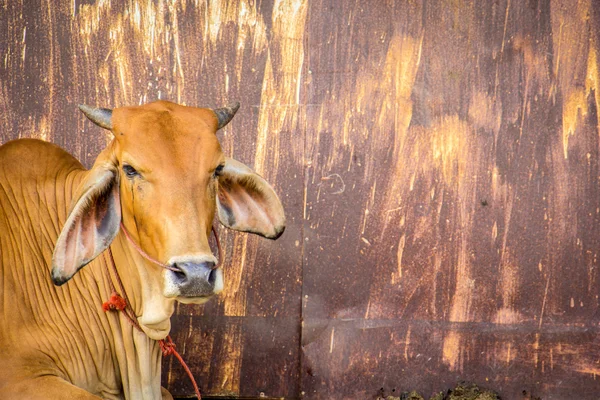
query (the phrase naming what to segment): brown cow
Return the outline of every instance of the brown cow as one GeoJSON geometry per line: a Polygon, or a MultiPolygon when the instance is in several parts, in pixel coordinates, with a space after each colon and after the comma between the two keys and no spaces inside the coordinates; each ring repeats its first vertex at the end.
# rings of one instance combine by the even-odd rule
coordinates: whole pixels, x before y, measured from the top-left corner
{"type": "Polygon", "coordinates": [[[224,226],[276,239],[284,231],[285,218],[280,200],[267,182],[243,164],[224,157],[215,132],[230,121],[240,105],[215,110],[180,106],[163,100],[142,106],[118,108],[113,111],[81,106],[82,111],[98,125],[112,131],[114,138],[88,171],[74,158],[55,145],[32,139],[15,140],[0,147],[0,399],[159,399],[172,397],[160,386],[161,352],[157,341],[168,335],[175,302],[200,304],[223,289],[222,270],[214,267],[216,262],[208,241],[215,212],[224,226]],[[111,283],[116,279],[107,270],[109,259],[105,250],[109,247],[142,332],[135,330],[121,313],[103,313],[102,304],[111,294],[111,283]],[[150,263],[128,242],[120,228],[121,221],[136,243],[153,258],[170,266],[171,270],[150,263]]]}

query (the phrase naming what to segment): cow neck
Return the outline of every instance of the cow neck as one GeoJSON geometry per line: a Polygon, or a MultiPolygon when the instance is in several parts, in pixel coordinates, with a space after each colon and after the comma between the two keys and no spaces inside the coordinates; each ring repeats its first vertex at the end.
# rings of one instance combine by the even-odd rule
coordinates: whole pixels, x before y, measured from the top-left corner
{"type": "MultiPolygon", "coordinates": [[[[109,263],[106,263],[106,271],[111,293],[109,300],[103,303],[102,307],[105,312],[110,311],[121,311],[129,323],[137,330],[144,333],[136,317],[117,269],[112,250],[109,245],[108,249],[109,263]],[[121,295],[117,291],[112,279],[109,264],[117,282],[121,295]]],[[[158,341],[162,352],[163,356],[174,355],[178,360],[188,375],[193,386],[198,400],[201,400],[201,393],[191,371],[181,356],[177,351],[174,343],[169,334],[167,337],[158,341]]],[[[145,259],[166,269],[178,271],[178,269],[159,262],[150,256],[135,243],[121,221],[121,227],[126,237],[133,246],[145,259]]],[[[222,257],[222,252],[220,242],[216,231],[213,225],[212,230],[217,244],[219,259],[222,257]]]]}

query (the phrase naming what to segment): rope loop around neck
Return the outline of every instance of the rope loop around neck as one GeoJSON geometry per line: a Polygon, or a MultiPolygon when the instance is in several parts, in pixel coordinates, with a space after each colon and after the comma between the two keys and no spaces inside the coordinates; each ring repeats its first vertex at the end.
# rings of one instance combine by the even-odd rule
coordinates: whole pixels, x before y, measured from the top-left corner
{"type": "MultiPolygon", "coordinates": [[[[102,308],[104,312],[120,312],[133,327],[140,332],[144,332],[138,321],[127,295],[122,281],[119,275],[111,248],[108,248],[109,263],[105,263],[106,272],[111,290],[111,295],[108,301],[102,303],[102,308]],[[116,289],[112,280],[109,265],[110,264],[122,294],[117,293],[116,289]]],[[[196,381],[190,369],[176,349],[176,348],[169,334],[166,338],[158,341],[163,356],[174,355],[186,372],[192,384],[198,400],[203,400],[196,381]]]]}

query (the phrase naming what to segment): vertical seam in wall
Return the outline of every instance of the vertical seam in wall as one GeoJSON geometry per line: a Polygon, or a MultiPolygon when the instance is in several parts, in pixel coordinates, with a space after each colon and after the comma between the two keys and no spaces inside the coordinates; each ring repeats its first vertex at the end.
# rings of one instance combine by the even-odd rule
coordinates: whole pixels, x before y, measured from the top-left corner
{"type": "MultiPolygon", "coordinates": [[[[304,280],[306,263],[305,262],[305,227],[306,219],[303,211],[302,219],[301,234],[301,281],[300,304],[300,308],[299,341],[298,345],[299,351],[299,374],[298,391],[301,397],[303,385],[303,350],[302,346],[303,340],[304,316],[304,280]]],[[[309,171],[308,173],[309,166],[303,164],[303,199],[307,199],[309,171]]],[[[304,141],[303,158],[307,157],[306,156],[307,138],[306,129],[304,129],[304,141]]],[[[302,207],[307,207],[304,203],[302,207]]]]}
{"type": "Polygon", "coordinates": [[[304,53],[302,71],[300,76],[299,105],[302,109],[304,114],[304,119],[302,122],[303,146],[302,154],[303,204],[300,245],[301,247],[301,278],[299,334],[298,353],[299,358],[298,385],[298,397],[302,399],[303,388],[304,360],[303,351],[304,313],[304,280],[306,264],[305,261],[305,231],[306,217],[305,213],[308,194],[309,165],[307,163],[308,133],[308,107],[305,95],[305,82],[303,78],[306,72],[310,63],[308,48],[309,50],[309,31],[307,31],[310,21],[310,1],[308,1],[306,13],[303,49],[304,53]]]}

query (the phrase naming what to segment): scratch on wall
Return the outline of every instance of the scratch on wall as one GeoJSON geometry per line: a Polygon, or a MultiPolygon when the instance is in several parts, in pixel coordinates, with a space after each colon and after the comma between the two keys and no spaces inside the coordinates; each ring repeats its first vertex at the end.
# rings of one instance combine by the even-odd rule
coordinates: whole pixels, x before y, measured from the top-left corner
{"type": "Polygon", "coordinates": [[[519,269],[517,264],[513,260],[511,254],[511,250],[508,245],[509,233],[512,227],[511,223],[513,215],[513,207],[515,199],[515,194],[513,189],[508,182],[499,182],[497,173],[494,173],[492,179],[492,192],[494,201],[500,204],[504,204],[502,241],[500,250],[499,281],[499,294],[502,299],[502,307],[498,308],[494,317],[494,322],[500,324],[508,324],[517,323],[522,320],[522,316],[514,308],[514,304],[519,288],[519,269]]]}
{"type": "MultiPolygon", "coordinates": [[[[272,184],[277,172],[279,163],[280,133],[284,127],[295,127],[299,118],[300,104],[300,89],[302,70],[304,59],[304,35],[308,4],[307,0],[277,0],[273,7],[271,44],[269,48],[263,81],[258,122],[258,132],[254,167],[257,172],[268,177],[272,184]],[[264,169],[269,163],[269,170],[264,169]]],[[[298,158],[302,153],[302,148],[293,145],[288,151],[298,158]]]]}
{"type": "Polygon", "coordinates": [[[402,278],[403,271],[402,270],[402,260],[404,249],[406,242],[406,234],[402,234],[399,241],[398,245],[397,254],[397,274],[392,274],[392,276],[391,283],[394,284],[402,278]]]}
{"type": "Polygon", "coordinates": [[[557,0],[552,0],[552,22],[553,46],[556,57],[555,73],[557,80],[557,84],[564,99],[562,114],[562,136],[564,157],[568,159],[569,145],[569,137],[577,133],[577,127],[588,112],[588,97],[597,79],[596,54],[591,46],[590,33],[591,29],[589,17],[591,12],[591,4],[589,0],[580,1],[577,7],[566,7],[557,0]]]}
{"type": "Polygon", "coordinates": [[[462,366],[461,335],[457,332],[453,330],[447,333],[444,338],[442,352],[442,359],[444,363],[448,365],[453,370],[462,370],[462,366]]]}
{"type": "MultiPolygon", "coordinates": [[[[473,141],[473,128],[456,116],[444,116],[431,130],[431,149],[429,155],[432,159],[431,166],[441,172],[444,179],[444,185],[456,191],[459,200],[456,217],[459,224],[459,229],[457,233],[458,245],[457,259],[453,260],[455,272],[453,278],[455,289],[450,299],[449,321],[458,322],[471,321],[470,311],[473,304],[473,294],[475,282],[472,277],[471,252],[471,239],[473,220],[473,206],[477,203],[476,196],[477,179],[476,170],[480,157],[480,150],[473,141]]],[[[462,334],[456,331],[451,331],[444,337],[443,350],[443,361],[454,370],[462,368],[462,334]]]]}
{"type": "Polygon", "coordinates": [[[242,360],[241,356],[242,352],[242,337],[241,324],[229,324],[224,335],[220,338],[221,344],[219,359],[222,361],[215,366],[217,381],[210,383],[212,387],[218,388],[218,392],[223,393],[239,393],[240,389],[240,375],[242,360]]]}
{"type": "Polygon", "coordinates": [[[254,240],[247,235],[234,235],[234,252],[236,259],[236,268],[225,269],[225,283],[224,292],[219,301],[224,303],[224,315],[229,316],[244,316],[246,313],[246,305],[247,289],[245,284],[247,275],[251,274],[256,252],[252,249],[256,246],[249,246],[249,242],[254,240]]]}
{"type": "MultiPolygon", "coordinates": [[[[384,129],[386,120],[393,120],[394,134],[392,143],[395,163],[394,163],[386,192],[390,194],[386,201],[389,206],[385,209],[393,208],[392,204],[397,204],[396,194],[402,193],[401,186],[405,182],[399,182],[393,177],[400,177],[405,167],[405,160],[403,154],[407,140],[407,134],[412,116],[413,103],[411,98],[417,73],[419,69],[424,36],[417,37],[396,35],[391,38],[383,65],[381,77],[369,74],[359,81],[359,85],[356,89],[357,113],[368,109],[373,98],[379,98],[382,92],[385,98],[380,99],[382,105],[377,116],[378,126],[384,129]],[[369,79],[365,79],[368,75],[369,79]]],[[[371,161],[365,169],[365,179],[372,175],[374,166],[371,161]]],[[[371,140],[385,142],[381,138],[374,136],[383,131],[375,130],[369,133],[371,140]]],[[[343,136],[344,142],[348,142],[349,128],[345,123],[343,136]]]]}

